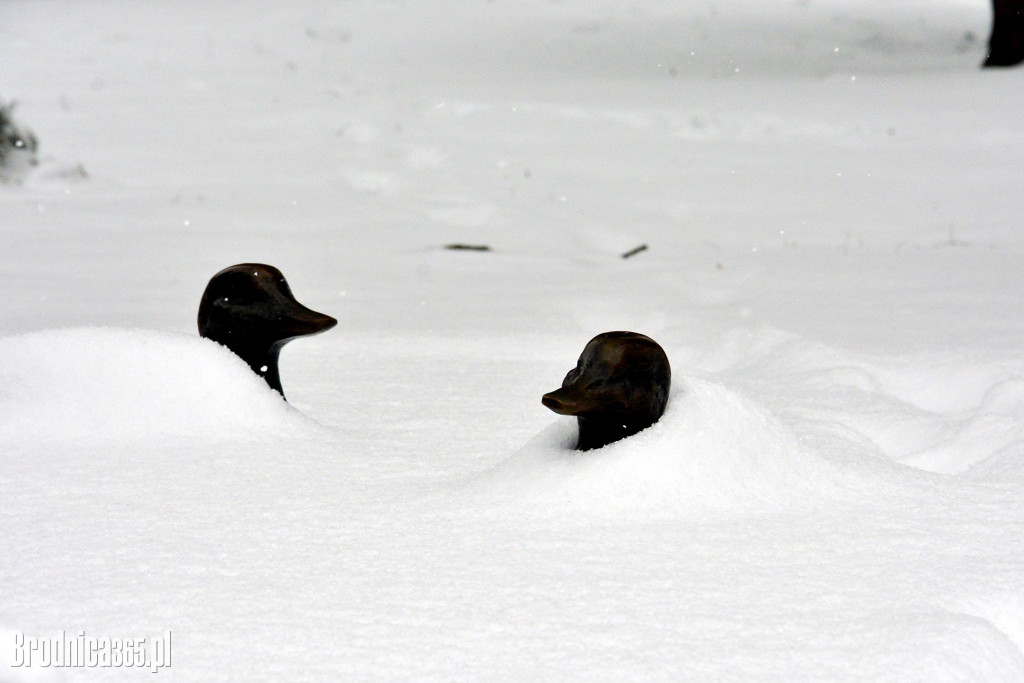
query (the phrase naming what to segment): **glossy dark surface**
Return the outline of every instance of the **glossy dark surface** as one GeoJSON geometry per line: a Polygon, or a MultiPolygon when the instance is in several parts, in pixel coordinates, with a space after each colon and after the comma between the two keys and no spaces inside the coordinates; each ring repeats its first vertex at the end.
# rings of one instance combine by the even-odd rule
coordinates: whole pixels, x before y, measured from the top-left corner
{"type": "Polygon", "coordinates": [[[661,346],[647,336],[632,332],[607,332],[594,337],[583,350],[576,367],[567,374],[561,388],[542,396],[542,404],[557,413],[577,417],[579,428],[578,450],[598,448],[636,433],[660,420],[668,400],[671,378],[670,362],[661,346]]]}
{"type": "Polygon", "coordinates": [[[305,307],[296,300],[281,272],[273,266],[249,263],[234,265],[219,272],[210,280],[202,297],[198,314],[198,326],[200,335],[224,345],[247,362],[254,372],[263,377],[269,385],[283,395],[278,366],[279,353],[284,344],[298,337],[316,334],[334,327],[337,323],[336,319],[305,307]]]}

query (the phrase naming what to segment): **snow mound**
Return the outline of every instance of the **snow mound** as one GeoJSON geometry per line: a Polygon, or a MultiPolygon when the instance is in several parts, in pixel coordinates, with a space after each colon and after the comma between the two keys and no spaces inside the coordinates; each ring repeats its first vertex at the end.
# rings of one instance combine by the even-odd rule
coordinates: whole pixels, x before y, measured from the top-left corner
{"type": "Polygon", "coordinates": [[[302,428],[310,423],[286,403],[231,352],[216,343],[198,337],[141,330],[101,328],[77,328],[37,332],[0,339],[0,442],[98,441],[154,439],[169,437],[236,439],[302,428]]]}
{"type": "Polygon", "coordinates": [[[947,437],[904,459],[906,464],[939,472],[956,474],[968,473],[971,477],[996,481],[1003,479],[1024,480],[1024,427],[1019,419],[1024,412],[1024,378],[1007,378],[992,385],[975,407],[949,420],[950,429],[947,437]]]}
{"type": "Polygon", "coordinates": [[[847,459],[882,457],[899,464],[939,474],[968,474],[975,479],[1024,479],[1024,425],[1018,417],[1024,413],[1024,367],[1016,357],[946,352],[881,356],[830,347],[779,330],[739,331],[729,334],[710,353],[687,359],[690,364],[747,393],[789,426],[819,453],[832,453],[847,459]]]}
{"type": "Polygon", "coordinates": [[[533,509],[588,514],[638,515],[656,517],[718,512],[747,513],[813,507],[828,500],[831,504],[846,491],[837,468],[802,444],[796,435],[764,409],[735,391],[711,381],[690,377],[678,381],[665,414],[657,424],[634,436],[596,450],[581,453],[573,450],[577,433],[574,419],[565,419],[542,432],[519,452],[473,480],[468,487],[498,506],[522,503],[533,509]]]}

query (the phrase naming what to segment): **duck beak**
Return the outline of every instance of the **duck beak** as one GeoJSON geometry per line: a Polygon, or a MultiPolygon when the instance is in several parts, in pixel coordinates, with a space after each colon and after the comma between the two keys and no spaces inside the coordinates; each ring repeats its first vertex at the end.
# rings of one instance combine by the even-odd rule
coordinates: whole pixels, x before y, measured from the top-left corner
{"type": "Polygon", "coordinates": [[[546,394],[542,398],[542,404],[556,413],[563,415],[577,416],[598,408],[597,404],[592,396],[588,396],[586,392],[582,392],[573,385],[570,385],[546,394]]]}
{"type": "Polygon", "coordinates": [[[302,336],[314,335],[332,328],[337,325],[337,320],[330,316],[312,310],[295,302],[282,321],[289,339],[302,336]]]}

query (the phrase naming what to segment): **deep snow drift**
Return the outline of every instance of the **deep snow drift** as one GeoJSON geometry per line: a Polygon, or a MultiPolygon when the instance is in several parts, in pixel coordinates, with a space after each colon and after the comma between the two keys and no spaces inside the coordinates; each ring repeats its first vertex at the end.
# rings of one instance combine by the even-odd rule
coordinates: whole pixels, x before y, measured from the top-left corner
{"type": "MultiPolygon", "coordinates": [[[[1024,675],[1024,309],[1021,73],[979,71],[989,18],[985,1],[883,2],[702,2],[682,10],[655,3],[471,2],[127,3],[17,1],[0,3],[0,95],[39,136],[42,163],[17,183],[0,185],[0,314],[0,661],[11,661],[13,634],[140,638],[173,631],[173,665],[158,674],[190,680],[629,679],[1020,680],[1024,675]],[[572,450],[574,420],[556,417],[540,404],[596,332],[628,328],[656,338],[673,362],[673,396],[663,420],[635,437],[583,455],[572,450]],[[337,329],[287,345],[280,360],[287,404],[237,358],[194,332],[200,293],[213,272],[246,260],[276,264],[308,305],[340,319],[337,329]],[[450,242],[490,245],[488,253],[443,250],[450,242]]],[[[147,669],[29,669],[0,672],[1,680],[151,676],[147,669]]]]}
{"type": "Polygon", "coordinates": [[[4,425],[0,426],[0,440],[17,442],[64,441],[71,442],[110,440],[130,442],[172,435],[186,435],[192,438],[233,438],[240,434],[258,435],[287,429],[287,425],[299,415],[261,389],[265,387],[240,359],[220,345],[204,339],[145,331],[104,329],[52,331],[0,339],[0,356],[4,357],[3,394],[4,425]]]}

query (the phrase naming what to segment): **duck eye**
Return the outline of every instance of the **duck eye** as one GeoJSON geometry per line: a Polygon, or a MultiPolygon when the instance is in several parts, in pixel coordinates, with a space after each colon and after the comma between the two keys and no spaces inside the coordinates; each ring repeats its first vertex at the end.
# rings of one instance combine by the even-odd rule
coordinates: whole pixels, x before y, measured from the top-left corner
{"type": "Polygon", "coordinates": [[[598,389],[604,387],[608,382],[604,379],[600,379],[590,383],[586,386],[586,390],[591,390],[598,389]]]}

